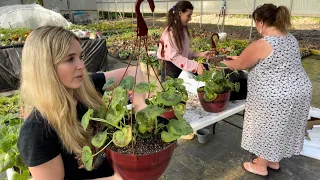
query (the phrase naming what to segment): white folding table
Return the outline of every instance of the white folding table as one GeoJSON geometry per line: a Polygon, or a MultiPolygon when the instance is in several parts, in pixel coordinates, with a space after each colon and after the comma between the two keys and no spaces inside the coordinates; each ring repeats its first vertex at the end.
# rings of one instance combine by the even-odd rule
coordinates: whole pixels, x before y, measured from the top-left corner
{"type": "Polygon", "coordinates": [[[179,77],[180,78],[184,79],[184,85],[186,88],[189,94],[189,99],[187,102],[186,107],[186,111],[184,115],[184,119],[186,119],[190,124],[194,131],[195,132],[200,129],[206,127],[210,125],[213,125],[217,122],[242,111],[245,109],[245,100],[229,101],[226,110],[223,111],[219,113],[212,113],[204,111],[197,96],[197,88],[203,85],[204,85],[204,83],[195,81],[194,76],[194,75],[188,72],[184,71],[183,70],[179,77]]]}

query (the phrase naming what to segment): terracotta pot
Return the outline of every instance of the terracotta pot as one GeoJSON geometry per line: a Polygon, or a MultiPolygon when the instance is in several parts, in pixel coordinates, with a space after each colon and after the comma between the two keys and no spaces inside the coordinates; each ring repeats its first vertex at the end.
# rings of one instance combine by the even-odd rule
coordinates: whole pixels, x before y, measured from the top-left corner
{"type": "Polygon", "coordinates": [[[107,157],[114,170],[118,172],[124,180],[158,180],[160,176],[161,176],[168,166],[176,146],[176,141],[175,141],[165,149],[155,153],[144,155],[132,156],[134,155],[121,154],[113,151],[107,148],[105,150],[107,154],[107,157]]]}
{"type": "Polygon", "coordinates": [[[232,91],[228,91],[227,93],[222,94],[218,94],[217,98],[211,102],[210,102],[205,101],[204,97],[204,92],[198,92],[198,96],[201,104],[204,110],[208,112],[212,112],[216,113],[221,112],[225,110],[228,102],[230,98],[230,92],[232,91]]]}
{"type": "Polygon", "coordinates": [[[177,119],[177,118],[174,113],[174,110],[172,109],[168,111],[167,111],[160,116],[167,119],[167,120],[176,119],[177,119]]]}

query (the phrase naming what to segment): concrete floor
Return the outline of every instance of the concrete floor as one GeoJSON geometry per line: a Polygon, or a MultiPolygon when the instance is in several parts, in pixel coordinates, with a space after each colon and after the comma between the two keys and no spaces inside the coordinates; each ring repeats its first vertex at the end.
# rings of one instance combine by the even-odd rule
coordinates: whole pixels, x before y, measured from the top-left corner
{"type": "MultiPolygon", "coordinates": [[[[280,162],[281,168],[280,172],[269,171],[269,177],[262,177],[248,173],[242,169],[242,162],[251,160],[251,154],[240,147],[242,130],[243,117],[239,115],[235,115],[217,123],[216,134],[212,135],[208,143],[204,144],[197,143],[196,137],[192,140],[179,140],[172,159],[169,166],[166,170],[164,174],[160,179],[163,180],[257,180],[261,179],[280,180],[320,180],[320,161],[302,156],[295,156],[288,159],[284,159],[280,162]]],[[[109,69],[111,70],[126,67],[126,64],[118,61],[111,57],[109,57],[109,69]]],[[[6,173],[0,173],[0,178],[4,178],[6,173]]]]}

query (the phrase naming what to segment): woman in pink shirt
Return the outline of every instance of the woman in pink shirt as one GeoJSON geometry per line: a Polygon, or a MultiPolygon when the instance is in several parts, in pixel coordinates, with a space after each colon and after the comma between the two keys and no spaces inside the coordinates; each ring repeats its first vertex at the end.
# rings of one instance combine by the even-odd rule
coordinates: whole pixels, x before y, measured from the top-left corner
{"type": "Polygon", "coordinates": [[[203,74],[204,67],[202,64],[192,60],[195,57],[201,57],[208,58],[212,55],[210,51],[204,52],[194,52],[190,50],[190,35],[188,29],[188,23],[191,19],[191,16],[193,12],[193,5],[188,1],[180,1],[168,11],[167,20],[167,26],[163,32],[160,40],[159,47],[157,53],[157,57],[165,62],[162,69],[161,74],[161,80],[164,81],[166,76],[177,78],[182,70],[188,71],[194,73],[203,74]]]}

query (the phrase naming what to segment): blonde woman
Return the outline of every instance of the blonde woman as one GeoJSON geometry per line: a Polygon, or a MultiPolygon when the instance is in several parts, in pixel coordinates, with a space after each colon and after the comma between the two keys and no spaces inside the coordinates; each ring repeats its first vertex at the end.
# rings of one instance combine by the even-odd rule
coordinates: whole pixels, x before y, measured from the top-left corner
{"type": "Polygon", "coordinates": [[[299,155],[302,149],[304,139],[306,122],[308,117],[311,101],[312,84],[301,64],[301,59],[299,45],[297,39],[287,31],[290,27],[290,11],[284,6],[276,6],[272,4],[264,4],[256,9],[253,13],[252,17],[254,18],[258,32],[264,37],[252,43],[238,56],[229,57],[231,60],[223,62],[230,68],[240,70],[249,69],[248,80],[248,91],[243,129],[241,146],[258,157],[251,162],[245,162],[243,165],[246,170],[252,173],[264,176],[268,175],[268,169],[279,170],[280,166],[279,162],[284,158],[288,158],[294,155],[299,155]]]}
{"type": "MultiPolygon", "coordinates": [[[[105,159],[104,154],[100,155],[95,161],[95,170],[91,171],[80,169],[78,161],[75,157],[79,155],[83,146],[90,144],[89,139],[90,134],[82,128],[80,122],[82,115],[86,112],[88,108],[98,109],[103,103],[101,96],[96,90],[100,91],[106,81],[106,78],[114,77],[116,85],[125,72],[125,69],[120,69],[113,71],[88,75],[82,60],[82,50],[78,38],[71,32],[60,27],[45,26],[34,30],[28,37],[24,46],[22,55],[21,86],[21,97],[25,107],[31,107],[27,117],[21,129],[18,143],[18,147],[24,163],[28,166],[34,180],[87,179],[121,179],[118,175],[114,175],[113,169],[105,159]]],[[[135,94],[134,106],[137,111],[145,107],[144,98],[143,94],[135,94]]],[[[137,81],[143,81],[142,75],[139,70],[137,77],[137,81]]],[[[128,75],[134,75],[135,69],[129,68],[128,75]]]]}

